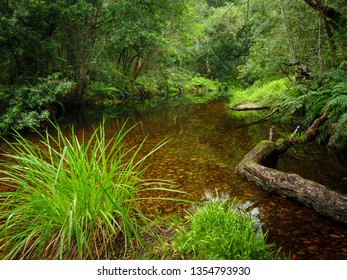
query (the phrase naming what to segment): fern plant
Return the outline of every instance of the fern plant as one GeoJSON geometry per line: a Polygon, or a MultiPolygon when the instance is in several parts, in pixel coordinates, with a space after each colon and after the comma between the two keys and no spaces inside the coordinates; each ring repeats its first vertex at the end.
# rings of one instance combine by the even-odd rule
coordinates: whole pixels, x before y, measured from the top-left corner
{"type": "Polygon", "coordinates": [[[310,126],[314,120],[328,110],[328,117],[326,122],[320,127],[317,139],[320,142],[326,142],[330,146],[338,148],[342,148],[347,146],[347,83],[343,81],[336,83],[336,81],[332,81],[324,86],[314,90],[307,90],[307,88],[302,85],[295,86],[288,90],[285,101],[282,105],[286,112],[284,116],[285,119],[291,119],[305,127],[310,126]],[[292,119],[294,115],[296,118],[292,119]]]}
{"type": "Polygon", "coordinates": [[[336,85],[332,89],[332,96],[328,101],[325,109],[329,111],[328,119],[323,127],[323,131],[322,136],[328,139],[328,145],[335,147],[340,148],[347,146],[347,83],[341,83],[336,85]],[[323,134],[327,134],[326,136],[323,134]]]}

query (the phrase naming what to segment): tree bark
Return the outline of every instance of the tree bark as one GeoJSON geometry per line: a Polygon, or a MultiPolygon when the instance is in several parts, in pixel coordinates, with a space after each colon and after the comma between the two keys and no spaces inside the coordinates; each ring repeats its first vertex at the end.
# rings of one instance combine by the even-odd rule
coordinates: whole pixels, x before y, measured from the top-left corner
{"type": "Polygon", "coordinates": [[[338,10],[333,7],[326,4],[325,1],[319,0],[304,0],[310,7],[319,12],[330,22],[332,22],[333,27],[336,28],[343,25],[343,24],[346,20],[343,16],[338,10]]]}
{"type": "Polygon", "coordinates": [[[329,189],[325,186],[313,181],[307,180],[296,174],[290,174],[266,167],[261,165],[269,156],[283,152],[290,146],[290,143],[282,140],[280,144],[279,140],[275,143],[271,141],[263,140],[253,150],[248,153],[236,168],[236,172],[241,176],[264,188],[265,190],[273,192],[293,198],[307,206],[311,207],[319,213],[340,222],[347,223],[347,196],[336,192],[329,189]]]}

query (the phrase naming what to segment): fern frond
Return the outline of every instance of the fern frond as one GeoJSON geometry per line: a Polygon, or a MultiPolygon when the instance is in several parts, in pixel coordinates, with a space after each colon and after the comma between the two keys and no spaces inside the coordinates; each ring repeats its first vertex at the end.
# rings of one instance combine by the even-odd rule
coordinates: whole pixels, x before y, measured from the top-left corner
{"type": "Polygon", "coordinates": [[[327,107],[328,109],[333,110],[335,109],[333,108],[339,108],[340,110],[347,111],[347,95],[339,95],[337,96],[329,101],[328,100],[327,107]]]}
{"type": "Polygon", "coordinates": [[[329,140],[328,146],[332,146],[339,148],[342,148],[346,146],[347,146],[347,112],[343,114],[342,114],[339,119],[337,123],[336,128],[333,133],[329,140]]]}

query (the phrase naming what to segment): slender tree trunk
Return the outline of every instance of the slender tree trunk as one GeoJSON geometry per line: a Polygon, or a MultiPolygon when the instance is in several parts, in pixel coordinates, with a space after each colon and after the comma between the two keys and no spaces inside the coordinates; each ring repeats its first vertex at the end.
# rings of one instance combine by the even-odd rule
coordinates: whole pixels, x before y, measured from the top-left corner
{"type": "Polygon", "coordinates": [[[139,76],[148,63],[152,57],[154,53],[154,48],[151,48],[143,58],[140,54],[135,64],[134,70],[133,73],[132,81],[135,81],[139,76]]]}
{"type": "Polygon", "coordinates": [[[290,57],[290,61],[296,61],[296,57],[295,50],[292,43],[291,37],[291,33],[289,29],[287,17],[285,11],[285,7],[283,7],[283,5],[282,1],[280,1],[280,5],[281,11],[282,21],[286,34],[287,42],[289,50],[290,57]]]}
{"type": "Polygon", "coordinates": [[[323,70],[322,63],[322,31],[321,33],[322,25],[322,19],[320,15],[318,15],[318,32],[317,49],[318,61],[319,69],[320,78],[322,75],[322,68],[323,70]]]}
{"type": "Polygon", "coordinates": [[[69,50],[71,62],[70,62],[73,66],[76,83],[75,84],[72,91],[71,102],[76,103],[82,103],[84,102],[89,82],[89,69],[92,56],[92,50],[94,46],[95,38],[95,19],[91,13],[86,15],[83,22],[81,22],[79,28],[74,28],[69,32],[72,32],[71,39],[72,37],[72,43],[69,50]]]}
{"type": "Polygon", "coordinates": [[[328,39],[329,45],[330,45],[330,49],[331,49],[333,53],[335,53],[337,49],[336,43],[334,37],[333,31],[328,21],[324,18],[324,20],[325,28],[328,39]]]}

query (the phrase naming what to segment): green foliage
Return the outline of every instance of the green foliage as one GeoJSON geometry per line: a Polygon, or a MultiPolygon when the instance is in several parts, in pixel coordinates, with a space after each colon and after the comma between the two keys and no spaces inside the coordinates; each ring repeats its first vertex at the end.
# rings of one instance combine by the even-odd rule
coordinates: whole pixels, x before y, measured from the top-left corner
{"type": "MultiPolygon", "coordinates": [[[[329,124],[325,126],[328,131],[330,132],[329,145],[339,148],[343,148],[347,147],[347,113],[343,113],[335,123],[330,122],[330,127],[329,124]]],[[[343,105],[346,106],[346,103],[343,105]]]]}
{"type": "Polygon", "coordinates": [[[0,106],[1,111],[0,118],[0,133],[6,133],[11,129],[22,129],[26,127],[38,127],[42,121],[47,120],[50,116],[49,105],[55,102],[57,102],[71,91],[72,82],[66,79],[61,78],[59,74],[54,74],[45,79],[41,79],[36,85],[14,86],[5,86],[0,88],[0,97],[1,101],[0,106]]]}
{"type": "MultiPolygon", "coordinates": [[[[341,26],[338,28],[333,28],[333,21],[327,18],[320,12],[307,5],[306,1],[273,0],[269,1],[253,1],[250,5],[249,13],[251,22],[252,44],[249,55],[246,62],[239,67],[240,74],[239,80],[248,86],[258,80],[276,79],[284,75],[291,76],[298,73],[299,68],[304,68],[308,70],[310,76],[318,77],[331,68],[339,64],[346,59],[346,26],[341,26]]],[[[346,5],[342,6],[340,1],[322,1],[326,4],[337,9],[340,13],[346,17],[346,5]]]]}
{"type": "Polygon", "coordinates": [[[190,89],[191,87],[191,89],[198,88],[196,89],[201,89],[204,91],[218,91],[220,86],[219,87],[219,83],[217,81],[213,81],[209,79],[202,77],[193,77],[191,81],[190,89]]]}
{"type": "Polygon", "coordinates": [[[210,78],[215,78],[228,81],[236,79],[237,75],[237,67],[243,63],[248,53],[250,45],[250,41],[249,26],[244,5],[238,5],[229,1],[219,1],[215,2],[207,1],[208,4],[204,3],[198,3],[195,8],[196,9],[200,24],[204,29],[203,35],[195,39],[193,46],[187,49],[189,56],[186,61],[189,66],[199,73],[205,75],[210,78]]]}
{"type": "Polygon", "coordinates": [[[208,79],[200,76],[196,76],[191,78],[191,80],[186,82],[183,86],[185,92],[183,100],[194,103],[203,103],[223,98],[229,98],[230,96],[229,92],[225,89],[224,84],[219,82],[215,80],[208,79]]]}
{"type": "MultiPolygon", "coordinates": [[[[0,208],[0,243],[6,259],[114,259],[127,252],[127,247],[142,242],[140,231],[148,223],[140,208],[139,201],[144,198],[141,193],[152,190],[151,182],[140,179],[144,171],[143,161],[165,143],[161,143],[146,155],[140,158],[139,153],[144,143],[127,150],[124,149],[124,139],[129,131],[123,126],[112,139],[107,141],[103,125],[95,129],[90,137],[83,135],[78,137],[72,128],[70,137],[65,137],[58,126],[52,134],[46,133],[42,135],[40,144],[33,143],[16,133],[14,142],[7,142],[13,152],[5,155],[5,159],[1,160],[1,184],[15,189],[11,192],[1,192],[0,197],[2,201],[0,208]]],[[[164,186],[168,182],[160,181],[164,186]]]]}
{"type": "MultiPolygon", "coordinates": [[[[182,0],[155,0],[145,1],[137,0],[111,1],[97,0],[62,1],[1,1],[0,6],[0,88],[1,100],[0,134],[11,128],[21,128],[31,125],[37,125],[49,116],[44,106],[52,101],[67,101],[81,103],[87,100],[97,103],[118,99],[148,99],[156,96],[172,98],[182,94],[182,86],[188,98],[195,102],[214,98],[224,85],[210,80],[222,81],[235,86],[233,104],[251,101],[265,103],[272,102],[284,88],[270,82],[285,77],[296,78],[297,84],[305,84],[306,89],[293,89],[285,99],[287,108],[290,113],[305,111],[304,124],[308,125],[326,106],[325,96],[331,96],[329,120],[342,124],[343,97],[332,93],[340,83],[346,83],[346,64],[347,32],[345,24],[337,24],[323,11],[319,11],[305,1],[274,0],[264,1],[182,0]],[[40,87],[39,80],[44,88],[52,73],[61,73],[66,80],[75,82],[70,95],[55,94],[55,85],[50,85],[52,92],[40,87]],[[303,95],[310,91],[309,97],[297,98],[295,91],[303,95]],[[237,87],[254,86],[244,91],[237,87]]],[[[323,2],[345,19],[347,11],[343,0],[331,0],[323,2]]],[[[341,126],[328,122],[335,130],[326,128],[330,133],[337,132],[330,143],[341,143],[343,135],[341,126]]],[[[322,142],[331,137],[327,134],[323,134],[322,142]]]]}
{"type": "Polygon", "coordinates": [[[340,148],[345,148],[347,143],[346,124],[347,100],[347,91],[346,74],[340,75],[335,74],[340,72],[331,70],[329,73],[334,73],[335,81],[330,74],[327,78],[326,84],[315,89],[311,89],[306,85],[298,85],[294,86],[287,91],[284,97],[284,101],[282,105],[285,110],[284,119],[293,121],[298,124],[302,125],[306,127],[310,126],[315,119],[322,115],[324,111],[328,111],[328,118],[324,124],[319,130],[318,141],[328,143],[329,146],[340,148]]]}
{"type": "Polygon", "coordinates": [[[65,59],[57,54],[61,45],[61,34],[59,31],[60,24],[63,24],[62,11],[66,5],[60,0],[55,1],[1,1],[0,11],[0,51],[1,57],[0,64],[1,68],[0,73],[0,83],[3,78],[5,82],[16,83],[22,83],[30,79],[40,77],[45,77],[55,72],[61,72],[68,70],[65,59]]]}
{"type": "Polygon", "coordinates": [[[269,106],[282,96],[284,92],[290,84],[290,81],[286,78],[276,80],[262,83],[260,82],[253,85],[245,89],[235,88],[231,89],[232,96],[230,100],[230,106],[234,106],[240,104],[250,102],[258,103],[260,104],[269,106]]]}
{"type": "Polygon", "coordinates": [[[99,68],[105,63],[109,61],[115,62],[115,67],[130,81],[135,81],[152,63],[156,64],[154,68],[164,60],[161,55],[163,49],[167,50],[166,56],[171,58],[172,47],[179,43],[174,39],[180,36],[187,7],[184,1],[177,1],[173,2],[168,0],[142,1],[136,0],[134,1],[119,1],[111,5],[108,5],[106,10],[109,23],[105,26],[108,33],[107,41],[100,37],[100,41],[96,42],[96,47],[101,49],[98,59],[99,68]],[[159,55],[158,64],[154,63],[159,55]]]}
{"type": "Polygon", "coordinates": [[[235,200],[231,202],[227,201],[207,202],[197,208],[196,212],[189,215],[189,220],[186,226],[178,231],[177,236],[174,240],[174,247],[181,258],[188,259],[204,259],[215,260],[219,259],[230,260],[241,260],[246,259],[253,260],[278,258],[278,251],[274,250],[273,245],[266,245],[266,235],[259,229],[255,230],[255,222],[250,213],[244,212],[238,208],[235,200]]]}
{"type": "Polygon", "coordinates": [[[89,85],[87,95],[87,99],[94,101],[100,102],[110,100],[116,100],[120,95],[121,91],[117,88],[113,86],[105,85],[104,83],[100,82],[96,82],[89,85]]]}
{"type": "Polygon", "coordinates": [[[212,7],[220,7],[225,5],[226,4],[228,3],[226,2],[230,2],[232,1],[224,0],[206,0],[207,4],[212,7]]]}

